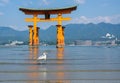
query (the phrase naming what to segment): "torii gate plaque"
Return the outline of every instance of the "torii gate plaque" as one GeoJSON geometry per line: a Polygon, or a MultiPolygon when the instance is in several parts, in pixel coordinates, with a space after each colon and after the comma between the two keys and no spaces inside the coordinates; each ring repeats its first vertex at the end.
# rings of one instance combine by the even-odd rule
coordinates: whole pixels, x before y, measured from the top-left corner
{"type": "Polygon", "coordinates": [[[29,40],[29,45],[30,45],[34,46],[39,45],[39,38],[38,33],[39,35],[38,30],[37,23],[40,22],[44,22],[57,21],[58,23],[59,24],[55,26],[57,26],[57,38],[56,36],[57,40],[57,44],[56,47],[64,47],[65,43],[64,45],[64,27],[62,27],[62,21],[67,21],[71,19],[70,17],[62,17],[62,14],[68,14],[72,12],[72,11],[77,9],[77,6],[73,6],[73,7],[62,8],[56,9],[37,9],[23,8],[19,8],[19,10],[23,12],[27,15],[33,15],[33,18],[26,18],[25,21],[28,22],[33,22],[33,26],[30,26],[29,27],[29,34],[30,32],[29,37],[30,37],[29,40]],[[52,14],[57,14],[57,17],[55,18],[50,18],[51,13],[52,14]],[[38,18],[38,15],[45,15],[45,18],[38,18]],[[33,27],[33,30],[32,28],[33,27]]]}

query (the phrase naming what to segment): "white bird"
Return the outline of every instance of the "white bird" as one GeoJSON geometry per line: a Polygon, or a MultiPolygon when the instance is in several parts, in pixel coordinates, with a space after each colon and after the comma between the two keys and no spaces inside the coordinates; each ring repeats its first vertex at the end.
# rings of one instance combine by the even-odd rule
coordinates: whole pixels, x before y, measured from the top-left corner
{"type": "Polygon", "coordinates": [[[47,56],[45,52],[44,51],[43,55],[39,56],[38,59],[39,60],[46,60],[47,58],[47,56]]]}

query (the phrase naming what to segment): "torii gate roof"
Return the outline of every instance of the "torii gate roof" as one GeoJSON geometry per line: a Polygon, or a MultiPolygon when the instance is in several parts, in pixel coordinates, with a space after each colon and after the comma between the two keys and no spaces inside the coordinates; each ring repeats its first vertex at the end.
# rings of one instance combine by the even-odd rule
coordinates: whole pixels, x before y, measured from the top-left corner
{"type": "Polygon", "coordinates": [[[50,14],[68,14],[77,9],[77,6],[70,6],[72,7],[59,8],[45,9],[40,9],[26,8],[19,8],[20,11],[24,12],[24,13],[29,15],[38,14],[43,14],[41,15],[50,14]]]}

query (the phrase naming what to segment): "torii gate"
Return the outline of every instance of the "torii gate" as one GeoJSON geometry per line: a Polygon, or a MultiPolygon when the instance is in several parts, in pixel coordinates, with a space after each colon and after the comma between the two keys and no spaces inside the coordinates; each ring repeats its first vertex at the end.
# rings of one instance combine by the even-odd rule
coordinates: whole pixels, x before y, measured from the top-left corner
{"type": "Polygon", "coordinates": [[[58,23],[59,24],[55,26],[57,26],[57,43],[56,47],[64,47],[65,43],[64,45],[64,27],[62,27],[62,21],[67,21],[71,19],[70,17],[62,17],[62,14],[68,14],[72,12],[72,11],[77,9],[77,6],[73,6],[73,7],[62,8],[56,9],[37,9],[23,8],[19,8],[19,10],[23,12],[27,15],[33,15],[33,18],[26,18],[25,21],[28,22],[33,22],[33,26],[27,26],[29,27],[29,45],[30,45],[34,46],[39,45],[39,38],[38,33],[39,35],[37,24],[39,22],[44,22],[57,21],[58,23]],[[52,14],[57,14],[57,17],[53,18],[50,18],[51,13],[52,14]],[[45,18],[38,18],[38,15],[45,15],[45,18]],[[32,28],[33,27],[33,30],[32,28]]]}

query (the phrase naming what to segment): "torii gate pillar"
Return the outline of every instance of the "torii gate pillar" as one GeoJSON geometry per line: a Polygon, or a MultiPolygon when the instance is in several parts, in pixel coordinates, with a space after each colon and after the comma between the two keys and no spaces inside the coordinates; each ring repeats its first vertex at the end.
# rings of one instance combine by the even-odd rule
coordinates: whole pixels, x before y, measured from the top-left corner
{"type": "Polygon", "coordinates": [[[29,31],[29,45],[32,46],[33,44],[33,28],[32,30],[33,26],[32,25],[28,25],[29,31]]]}
{"type": "Polygon", "coordinates": [[[62,27],[62,19],[61,21],[62,17],[63,19],[62,14],[58,14],[58,18],[57,16],[58,20],[58,25],[56,25],[57,27],[57,38],[56,36],[57,42],[56,48],[57,46],[57,48],[64,47],[65,43],[64,42],[64,28],[66,27],[62,27]]]}
{"type": "Polygon", "coordinates": [[[61,25],[56,25],[57,27],[57,35],[56,40],[57,38],[56,43],[57,43],[56,47],[59,48],[64,47],[65,43],[64,38],[65,40],[64,35],[64,28],[66,28],[61,25]]]}
{"type": "Polygon", "coordinates": [[[29,45],[31,46],[35,46],[39,45],[39,29],[41,28],[37,27],[33,28],[33,26],[31,25],[27,26],[29,27],[29,45]]]}

